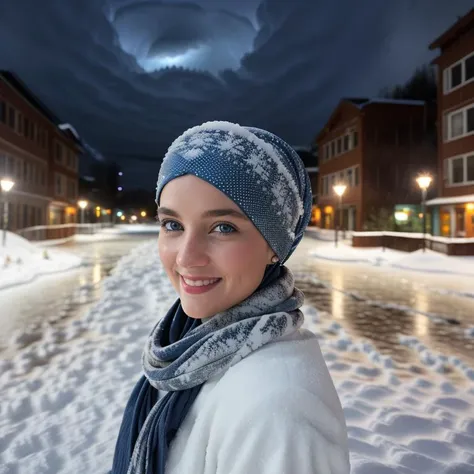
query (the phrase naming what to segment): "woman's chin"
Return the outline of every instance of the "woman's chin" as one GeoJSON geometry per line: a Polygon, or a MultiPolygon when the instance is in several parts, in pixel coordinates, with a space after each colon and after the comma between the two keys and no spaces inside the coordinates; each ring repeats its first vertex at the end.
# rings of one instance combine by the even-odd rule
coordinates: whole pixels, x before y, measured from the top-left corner
{"type": "Polygon", "coordinates": [[[200,307],[195,304],[188,304],[182,299],[181,301],[182,307],[187,316],[193,319],[204,319],[212,316],[217,313],[213,308],[207,307],[200,307]]]}

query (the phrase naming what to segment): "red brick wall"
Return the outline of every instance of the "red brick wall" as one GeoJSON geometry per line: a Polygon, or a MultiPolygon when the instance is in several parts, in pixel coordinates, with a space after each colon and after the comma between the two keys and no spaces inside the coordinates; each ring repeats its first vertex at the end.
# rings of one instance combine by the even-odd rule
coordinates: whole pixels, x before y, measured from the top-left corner
{"type": "Polygon", "coordinates": [[[445,94],[443,84],[444,77],[443,72],[446,68],[463,58],[474,51],[474,28],[471,29],[444,48],[435,62],[438,66],[438,142],[438,184],[441,196],[456,196],[474,193],[474,186],[461,186],[453,187],[447,186],[447,180],[444,175],[445,167],[444,160],[454,156],[474,151],[474,135],[472,135],[448,142],[444,142],[444,128],[446,125],[444,119],[445,114],[467,105],[474,103],[474,81],[445,94]]]}

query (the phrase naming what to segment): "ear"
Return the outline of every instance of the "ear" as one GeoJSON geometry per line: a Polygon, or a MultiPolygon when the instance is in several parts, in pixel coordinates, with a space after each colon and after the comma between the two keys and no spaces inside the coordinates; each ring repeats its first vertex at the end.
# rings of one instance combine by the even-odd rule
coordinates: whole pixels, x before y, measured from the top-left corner
{"type": "Polygon", "coordinates": [[[273,264],[273,262],[271,261],[275,254],[274,250],[268,245],[267,246],[267,250],[266,259],[269,265],[273,264]]]}

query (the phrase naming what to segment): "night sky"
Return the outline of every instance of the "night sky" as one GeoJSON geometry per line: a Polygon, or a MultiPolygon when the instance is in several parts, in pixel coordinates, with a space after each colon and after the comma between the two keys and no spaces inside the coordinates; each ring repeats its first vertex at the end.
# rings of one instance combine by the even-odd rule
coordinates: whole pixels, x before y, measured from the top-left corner
{"type": "Polygon", "coordinates": [[[428,44],[472,7],[472,0],[199,0],[193,2],[176,0],[1,0],[0,5],[0,68],[15,71],[35,94],[64,121],[74,126],[85,142],[109,159],[118,161],[124,170],[124,185],[153,189],[162,156],[173,139],[187,128],[209,120],[227,120],[268,129],[295,145],[309,145],[341,97],[376,96],[382,88],[406,81],[418,66],[430,61],[436,54],[428,50],[428,44]]]}

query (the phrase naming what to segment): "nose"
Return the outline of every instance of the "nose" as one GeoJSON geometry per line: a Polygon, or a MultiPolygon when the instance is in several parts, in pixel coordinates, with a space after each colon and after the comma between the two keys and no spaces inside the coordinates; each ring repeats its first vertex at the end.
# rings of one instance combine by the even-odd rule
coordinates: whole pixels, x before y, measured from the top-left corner
{"type": "Polygon", "coordinates": [[[201,239],[194,235],[188,233],[188,236],[184,236],[180,242],[176,260],[177,265],[181,268],[203,267],[209,264],[210,259],[209,257],[207,244],[204,239],[201,239]]]}

